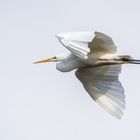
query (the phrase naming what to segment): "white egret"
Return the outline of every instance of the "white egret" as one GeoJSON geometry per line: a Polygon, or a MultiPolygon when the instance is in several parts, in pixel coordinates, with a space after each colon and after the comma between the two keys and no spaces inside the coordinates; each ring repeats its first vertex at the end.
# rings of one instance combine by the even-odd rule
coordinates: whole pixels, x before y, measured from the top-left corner
{"type": "Polygon", "coordinates": [[[71,52],[69,55],[58,55],[54,57],[47,59],[35,62],[36,63],[51,62],[57,62],[56,67],[59,71],[66,72],[73,71],[71,70],[77,69],[75,73],[76,77],[81,81],[85,89],[93,99],[98,104],[109,113],[113,116],[119,119],[120,119],[124,109],[125,109],[125,99],[124,90],[120,82],[118,77],[121,71],[121,65],[130,63],[133,64],[140,64],[140,60],[134,60],[131,56],[127,55],[123,55],[117,54],[117,48],[114,43],[112,39],[107,35],[99,32],[70,32],[66,33],[61,33],[57,35],[56,36],[61,43],[71,52]]]}

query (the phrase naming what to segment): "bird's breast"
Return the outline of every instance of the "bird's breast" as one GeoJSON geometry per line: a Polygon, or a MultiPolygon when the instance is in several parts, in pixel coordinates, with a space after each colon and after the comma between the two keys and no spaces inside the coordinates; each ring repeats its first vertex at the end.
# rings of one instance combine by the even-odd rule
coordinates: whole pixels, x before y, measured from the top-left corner
{"type": "Polygon", "coordinates": [[[62,72],[68,72],[73,70],[79,68],[82,64],[81,60],[75,56],[69,56],[69,57],[61,61],[56,64],[56,69],[62,72]]]}

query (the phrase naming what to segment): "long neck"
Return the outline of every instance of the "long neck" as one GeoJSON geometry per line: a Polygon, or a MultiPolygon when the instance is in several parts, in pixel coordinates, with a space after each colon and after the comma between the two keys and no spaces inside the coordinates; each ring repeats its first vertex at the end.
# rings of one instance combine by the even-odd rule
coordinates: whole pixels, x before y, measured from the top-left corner
{"type": "Polygon", "coordinates": [[[72,54],[71,54],[64,59],[57,63],[56,66],[57,70],[61,71],[62,72],[68,72],[80,67],[82,64],[81,60],[76,56],[72,54]]]}

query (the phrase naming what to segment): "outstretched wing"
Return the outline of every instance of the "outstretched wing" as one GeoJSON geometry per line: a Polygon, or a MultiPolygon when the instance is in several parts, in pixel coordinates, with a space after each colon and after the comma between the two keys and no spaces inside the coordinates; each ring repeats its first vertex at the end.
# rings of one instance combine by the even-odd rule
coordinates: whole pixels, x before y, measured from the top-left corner
{"type": "Polygon", "coordinates": [[[67,33],[61,33],[57,35],[58,38],[61,43],[72,53],[78,57],[80,57],[82,59],[87,59],[88,57],[89,52],[91,54],[92,52],[94,56],[94,53],[101,52],[102,54],[109,53],[116,53],[116,46],[114,44],[113,40],[108,36],[102,33],[98,32],[71,32],[67,33]]]}
{"type": "Polygon", "coordinates": [[[104,65],[104,66],[84,68],[80,68],[75,72],[76,76],[82,83],[84,87],[89,94],[94,100],[98,104],[109,113],[115,117],[119,119],[120,119],[122,114],[123,114],[123,109],[125,109],[125,99],[124,90],[118,78],[119,74],[121,71],[121,65],[104,65]]]}

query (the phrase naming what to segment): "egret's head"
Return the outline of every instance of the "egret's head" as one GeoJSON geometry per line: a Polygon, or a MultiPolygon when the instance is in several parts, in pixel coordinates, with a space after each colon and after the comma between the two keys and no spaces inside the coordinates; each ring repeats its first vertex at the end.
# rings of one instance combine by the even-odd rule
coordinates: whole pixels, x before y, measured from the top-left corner
{"type": "Polygon", "coordinates": [[[64,59],[69,55],[67,54],[60,54],[58,55],[57,55],[53,57],[41,60],[35,62],[32,64],[35,64],[47,62],[56,62],[60,61],[64,59]]]}

